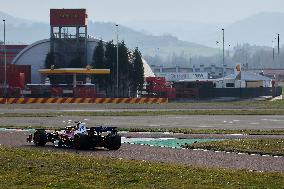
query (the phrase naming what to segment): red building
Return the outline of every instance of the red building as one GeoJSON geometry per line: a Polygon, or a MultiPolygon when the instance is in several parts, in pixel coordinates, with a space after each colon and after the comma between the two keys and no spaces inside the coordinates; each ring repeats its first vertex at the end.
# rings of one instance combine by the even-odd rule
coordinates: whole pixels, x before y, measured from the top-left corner
{"type": "MultiPolygon", "coordinates": [[[[7,83],[8,87],[15,87],[24,88],[25,85],[29,83],[31,83],[31,66],[29,65],[21,65],[7,64],[7,71],[6,69],[7,77],[7,83]]],[[[5,77],[5,69],[4,64],[0,64],[0,86],[3,86],[5,77]]]]}
{"type": "MultiPolygon", "coordinates": [[[[7,64],[8,64],[12,63],[13,59],[17,56],[18,53],[26,47],[28,46],[26,45],[5,45],[6,47],[6,58],[7,64]]],[[[4,45],[0,45],[0,64],[3,63],[4,65],[4,45]]]]}
{"type": "MultiPolygon", "coordinates": [[[[23,88],[26,83],[30,83],[31,81],[31,66],[27,65],[15,65],[11,64],[13,60],[19,53],[19,52],[23,50],[28,45],[5,45],[6,50],[6,54],[7,72],[6,70],[7,76],[7,83],[8,87],[18,87],[23,88]]],[[[0,86],[3,86],[5,78],[5,54],[4,45],[0,45],[0,86]]]]}

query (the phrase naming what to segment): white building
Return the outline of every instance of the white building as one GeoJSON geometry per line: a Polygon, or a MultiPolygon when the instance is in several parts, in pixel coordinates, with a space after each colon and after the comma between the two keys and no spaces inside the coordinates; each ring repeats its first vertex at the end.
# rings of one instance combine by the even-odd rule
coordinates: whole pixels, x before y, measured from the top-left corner
{"type": "MultiPolygon", "coordinates": [[[[227,75],[234,73],[234,68],[232,67],[227,67],[227,65],[221,67],[213,64],[205,66],[207,65],[200,64],[202,65],[193,65],[189,67],[182,67],[178,66],[172,67],[165,67],[161,65],[162,66],[151,65],[152,70],[154,71],[155,75],[159,75],[169,73],[208,73],[208,77],[213,78],[218,78],[223,76],[224,73],[225,77],[227,75]]],[[[184,78],[187,79],[191,79],[189,78],[184,78]]]]}
{"type": "Polygon", "coordinates": [[[246,71],[242,71],[240,72],[236,72],[225,77],[214,80],[214,84],[216,88],[249,88],[268,87],[272,87],[272,79],[258,74],[246,71]]]}

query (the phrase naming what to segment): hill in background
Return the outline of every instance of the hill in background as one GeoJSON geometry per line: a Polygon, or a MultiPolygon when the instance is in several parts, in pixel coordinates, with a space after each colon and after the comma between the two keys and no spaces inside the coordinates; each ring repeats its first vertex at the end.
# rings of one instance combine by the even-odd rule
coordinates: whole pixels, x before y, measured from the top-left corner
{"type": "Polygon", "coordinates": [[[277,33],[284,35],[284,25],[280,23],[284,20],[284,13],[267,12],[263,12],[251,16],[233,23],[204,23],[184,20],[154,21],[140,21],[130,22],[126,23],[126,25],[137,30],[140,30],[157,35],[166,34],[170,34],[178,37],[179,39],[209,46],[216,48],[216,41],[222,41],[222,33],[221,29],[225,27],[225,37],[226,45],[230,43],[232,47],[233,46],[240,44],[248,43],[252,45],[267,46],[272,46],[272,41],[277,33]]]}
{"type": "MultiPolygon", "coordinates": [[[[157,54],[164,57],[170,56],[173,54],[185,54],[195,56],[209,56],[217,53],[216,49],[209,47],[190,42],[180,40],[176,37],[170,35],[156,36],[133,30],[133,29],[120,25],[119,28],[119,40],[124,40],[128,47],[132,48],[139,47],[139,48],[143,55],[153,56],[157,54]]],[[[39,40],[49,38],[49,33],[50,29],[49,24],[45,23],[29,21],[24,19],[16,18],[5,13],[0,13],[0,17],[6,18],[6,37],[7,43],[20,44],[26,43],[29,44],[39,40]]],[[[88,34],[106,41],[112,40],[116,41],[116,29],[114,23],[96,22],[90,21],[88,27],[88,34]]],[[[0,36],[3,36],[3,31],[0,31],[0,36]]]]}
{"type": "MultiPolygon", "coordinates": [[[[282,37],[284,33],[284,25],[280,24],[284,17],[284,13],[260,13],[230,24],[203,23],[184,21],[165,21],[161,22],[157,21],[145,22],[124,23],[129,26],[119,25],[119,40],[124,40],[129,48],[133,48],[138,47],[150,64],[165,65],[187,65],[191,62],[196,65],[201,64],[220,64],[222,34],[221,28],[225,27],[225,52],[233,58],[226,57],[228,63],[231,58],[233,66],[237,60],[237,62],[247,63],[256,67],[265,67],[263,65],[274,68],[272,58],[272,42],[277,35],[276,33],[280,33],[280,43],[282,47],[282,37]],[[220,41],[218,47],[215,41],[220,41]],[[206,44],[207,46],[199,44],[206,44]]],[[[48,23],[35,22],[14,17],[0,12],[0,17],[7,19],[7,41],[14,43],[32,43],[41,39],[49,38],[49,32],[50,28],[48,23]]],[[[116,43],[116,28],[114,23],[104,22],[96,22],[90,21],[88,27],[89,34],[105,41],[114,40],[116,43]]],[[[3,30],[0,30],[0,36],[3,36],[3,30]]]]}

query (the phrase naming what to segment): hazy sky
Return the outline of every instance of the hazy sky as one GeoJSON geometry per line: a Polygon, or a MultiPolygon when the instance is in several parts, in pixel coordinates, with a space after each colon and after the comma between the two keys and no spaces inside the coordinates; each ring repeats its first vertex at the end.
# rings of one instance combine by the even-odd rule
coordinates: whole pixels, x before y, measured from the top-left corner
{"type": "Polygon", "coordinates": [[[122,23],[135,20],[187,20],[205,22],[226,22],[230,23],[254,14],[261,12],[284,12],[284,0],[0,0],[0,11],[2,11],[18,17],[48,22],[49,20],[49,8],[87,8],[90,20],[99,21],[111,21],[119,23],[122,23]]]}

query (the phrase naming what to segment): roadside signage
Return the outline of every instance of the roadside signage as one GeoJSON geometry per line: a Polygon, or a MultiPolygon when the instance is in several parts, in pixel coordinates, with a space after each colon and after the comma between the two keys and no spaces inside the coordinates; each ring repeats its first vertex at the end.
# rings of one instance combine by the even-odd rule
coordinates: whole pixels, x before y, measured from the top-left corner
{"type": "Polygon", "coordinates": [[[165,77],[166,79],[166,81],[176,81],[190,79],[197,79],[195,80],[204,79],[208,79],[208,73],[206,72],[189,72],[191,73],[187,72],[186,73],[176,72],[167,72],[169,73],[164,72],[162,73],[156,73],[154,74],[158,76],[159,77],[165,77]]]}
{"type": "Polygon", "coordinates": [[[87,16],[86,9],[50,9],[50,25],[53,26],[57,27],[58,26],[68,26],[72,27],[79,26],[86,26],[87,24],[87,16]]]}

